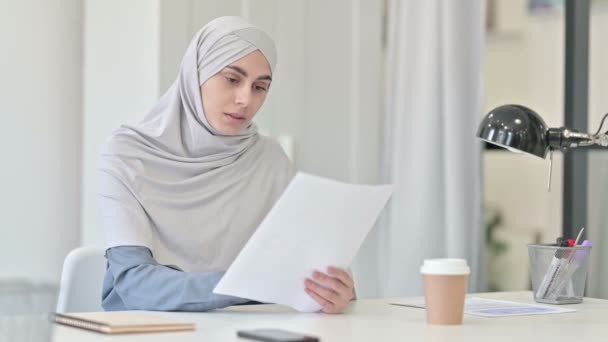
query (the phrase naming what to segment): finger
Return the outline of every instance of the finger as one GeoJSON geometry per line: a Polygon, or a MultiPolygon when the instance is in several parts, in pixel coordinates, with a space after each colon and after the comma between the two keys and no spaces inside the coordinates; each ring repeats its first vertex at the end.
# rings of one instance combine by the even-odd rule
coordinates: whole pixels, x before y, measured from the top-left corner
{"type": "Polygon", "coordinates": [[[312,289],[308,288],[305,288],[306,293],[321,306],[321,311],[325,313],[332,314],[337,314],[341,313],[346,306],[346,303],[340,304],[335,304],[326,299],[321,295],[317,293],[312,289]]]}
{"type": "Polygon", "coordinates": [[[336,304],[342,301],[340,295],[334,291],[323,286],[309,279],[306,279],[305,284],[307,288],[313,291],[324,299],[328,301],[333,304],[336,304]]]}
{"type": "Polygon", "coordinates": [[[305,292],[314,300],[321,306],[321,308],[324,312],[329,311],[333,309],[334,304],[325,299],[321,296],[309,288],[305,288],[305,292]]]}
{"type": "Polygon", "coordinates": [[[329,266],[327,270],[329,275],[336,277],[348,287],[350,288],[354,288],[354,282],[352,278],[349,273],[342,269],[336,267],[330,266],[329,266]]]}
{"type": "Polygon", "coordinates": [[[321,272],[315,271],[313,274],[313,278],[319,283],[323,286],[332,290],[337,293],[340,297],[346,301],[350,301],[354,296],[353,289],[348,287],[340,280],[331,276],[325,274],[321,272]]]}
{"type": "Polygon", "coordinates": [[[315,271],[313,274],[313,278],[320,283],[326,287],[331,289],[340,295],[341,297],[349,299],[349,295],[352,294],[351,289],[346,286],[343,282],[338,279],[325,274],[321,272],[315,271]]]}

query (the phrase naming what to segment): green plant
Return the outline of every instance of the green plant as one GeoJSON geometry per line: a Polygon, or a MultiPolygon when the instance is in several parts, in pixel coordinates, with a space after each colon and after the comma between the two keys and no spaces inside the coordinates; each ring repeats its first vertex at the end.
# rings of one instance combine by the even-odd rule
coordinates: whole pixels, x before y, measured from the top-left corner
{"type": "Polygon", "coordinates": [[[501,212],[496,209],[492,209],[494,210],[489,210],[489,216],[488,214],[485,221],[486,237],[486,243],[487,251],[493,255],[493,256],[497,256],[506,252],[508,248],[508,244],[506,242],[498,240],[495,235],[496,230],[502,225],[503,219],[501,212]]]}
{"type": "Polygon", "coordinates": [[[503,223],[503,216],[499,209],[491,207],[485,207],[484,210],[485,239],[486,259],[487,285],[490,292],[502,290],[498,276],[500,275],[498,259],[501,255],[507,252],[509,247],[508,243],[497,238],[496,233],[503,223]]]}

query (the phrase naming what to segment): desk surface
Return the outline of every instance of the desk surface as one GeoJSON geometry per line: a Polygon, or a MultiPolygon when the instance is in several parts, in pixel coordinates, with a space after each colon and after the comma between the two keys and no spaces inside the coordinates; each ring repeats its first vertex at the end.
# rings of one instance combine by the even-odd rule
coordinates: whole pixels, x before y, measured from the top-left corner
{"type": "MultiPolygon", "coordinates": [[[[55,326],[54,342],[135,341],[155,342],[206,341],[251,341],[237,338],[236,331],[241,329],[264,328],[280,328],[319,336],[322,341],[464,341],[518,341],[569,341],[606,341],[608,333],[608,300],[585,298],[583,304],[567,305],[562,306],[578,309],[573,313],[511,317],[489,318],[465,315],[463,326],[439,326],[427,325],[425,319],[425,311],[422,309],[390,305],[391,299],[359,300],[351,304],[344,314],[334,315],[315,313],[298,313],[287,307],[276,305],[259,305],[239,306],[202,313],[171,313],[167,312],[155,313],[176,319],[196,323],[196,330],[191,332],[161,333],[110,336],[64,326],[55,326]]],[[[480,297],[509,300],[520,302],[533,303],[531,291],[475,294],[480,297]]]]}

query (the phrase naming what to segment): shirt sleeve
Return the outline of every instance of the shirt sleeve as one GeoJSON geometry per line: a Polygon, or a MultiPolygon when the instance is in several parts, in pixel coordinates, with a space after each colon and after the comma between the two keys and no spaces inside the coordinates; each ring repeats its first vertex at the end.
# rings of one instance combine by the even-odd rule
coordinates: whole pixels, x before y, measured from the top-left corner
{"type": "Polygon", "coordinates": [[[213,289],[222,277],[225,272],[185,272],[174,266],[161,265],[153,257],[151,252],[148,248],[140,246],[120,246],[106,250],[106,256],[108,263],[102,293],[102,306],[106,311],[129,310],[178,311],[205,311],[248,302],[247,299],[217,294],[213,293],[213,289]]]}

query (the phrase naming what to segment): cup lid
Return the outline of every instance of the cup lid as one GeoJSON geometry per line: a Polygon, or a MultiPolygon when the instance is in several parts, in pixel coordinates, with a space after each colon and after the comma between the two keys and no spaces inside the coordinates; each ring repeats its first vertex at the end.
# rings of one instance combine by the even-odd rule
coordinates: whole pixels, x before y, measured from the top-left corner
{"type": "Polygon", "coordinates": [[[425,259],[423,264],[420,269],[420,273],[424,274],[457,275],[470,274],[470,269],[465,259],[447,258],[441,259],[425,259]]]}

